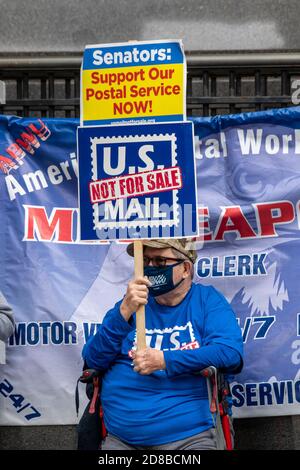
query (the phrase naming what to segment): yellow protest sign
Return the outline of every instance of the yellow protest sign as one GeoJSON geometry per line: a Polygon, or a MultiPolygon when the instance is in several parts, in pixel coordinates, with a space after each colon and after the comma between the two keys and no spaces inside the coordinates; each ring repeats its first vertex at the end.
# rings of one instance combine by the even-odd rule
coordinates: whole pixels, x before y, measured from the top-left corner
{"type": "Polygon", "coordinates": [[[108,124],[122,122],[139,122],[180,121],[185,120],[186,74],[186,64],[181,41],[153,41],[147,42],[128,43],[87,46],[84,52],[81,74],[81,125],[87,125],[108,124]]]}

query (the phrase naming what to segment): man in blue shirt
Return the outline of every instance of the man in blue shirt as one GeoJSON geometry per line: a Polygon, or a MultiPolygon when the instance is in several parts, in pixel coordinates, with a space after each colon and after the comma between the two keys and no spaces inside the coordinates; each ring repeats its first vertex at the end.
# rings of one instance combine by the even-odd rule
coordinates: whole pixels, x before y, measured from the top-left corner
{"type": "MultiPolygon", "coordinates": [[[[210,366],[230,372],[239,372],[242,367],[242,341],[241,332],[231,307],[223,296],[212,287],[193,283],[194,265],[197,255],[192,243],[186,239],[144,240],[144,276],[129,282],[125,296],[106,315],[98,332],[89,339],[83,350],[83,356],[88,366],[103,371],[101,397],[105,423],[108,434],[102,446],[102,450],[159,449],[187,450],[216,449],[216,444],[213,420],[209,408],[206,379],[196,373],[210,366]],[[147,349],[136,351],[135,312],[140,304],[145,305],[147,349]]],[[[127,246],[127,252],[133,257],[133,243],[127,246]]]]}

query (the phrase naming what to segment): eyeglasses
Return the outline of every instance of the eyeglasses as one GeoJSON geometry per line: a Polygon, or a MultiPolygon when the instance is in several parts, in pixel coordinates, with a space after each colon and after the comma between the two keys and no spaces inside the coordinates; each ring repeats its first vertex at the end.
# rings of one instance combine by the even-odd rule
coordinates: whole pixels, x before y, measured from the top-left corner
{"type": "Polygon", "coordinates": [[[149,266],[151,262],[154,267],[165,267],[168,260],[172,261],[184,261],[183,259],[166,257],[158,256],[153,257],[151,258],[147,256],[145,256],[143,257],[144,261],[144,266],[149,266]]]}

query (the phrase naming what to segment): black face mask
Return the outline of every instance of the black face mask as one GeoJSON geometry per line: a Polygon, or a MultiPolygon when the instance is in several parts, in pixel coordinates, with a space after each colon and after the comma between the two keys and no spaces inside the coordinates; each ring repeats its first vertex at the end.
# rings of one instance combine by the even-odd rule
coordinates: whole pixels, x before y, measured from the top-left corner
{"type": "Polygon", "coordinates": [[[144,273],[149,279],[152,285],[149,289],[149,295],[155,297],[169,292],[177,287],[182,283],[184,279],[181,279],[178,283],[174,284],[173,279],[173,268],[178,265],[184,262],[184,260],[180,260],[180,261],[172,265],[161,267],[148,266],[144,267],[144,273]]]}

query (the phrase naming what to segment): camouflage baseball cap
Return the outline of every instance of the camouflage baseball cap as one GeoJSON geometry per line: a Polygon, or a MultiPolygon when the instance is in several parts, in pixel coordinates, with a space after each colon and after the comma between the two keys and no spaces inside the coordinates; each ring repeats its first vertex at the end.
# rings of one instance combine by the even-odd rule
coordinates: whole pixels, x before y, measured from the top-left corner
{"type": "MultiPolygon", "coordinates": [[[[181,239],[155,239],[143,240],[143,246],[146,246],[154,248],[170,248],[174,249],[183,254],[194,264],[197,258],[197,254],[193,240],[186,238],[181,239]]],[[[127,252],[130,256],[134,256],[134,244],[130,243],[127,247],[127,252]]]]}

